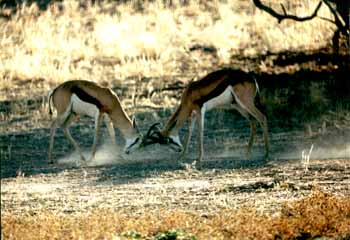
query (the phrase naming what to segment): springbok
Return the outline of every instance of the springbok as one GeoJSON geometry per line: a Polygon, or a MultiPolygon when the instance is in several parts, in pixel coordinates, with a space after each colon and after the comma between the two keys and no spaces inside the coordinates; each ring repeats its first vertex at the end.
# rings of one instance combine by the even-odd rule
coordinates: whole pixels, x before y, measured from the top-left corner
{"type": "Polygon", "coordinates": [[[95,156],[101,122],[104,116],[108,131],[113,143],[115,143],[115,136],[114,127],[119,128],[126,140],[124,151],[127,154],[139,147],[142,137],[137,127],[135,121],[130,119],[124,110],[117,95],[109,88],[102,87],[93,82],[84,80],[72,80],[63,83],[50,92],[49,97],[49,113],[52,115],[51,101],[57,112],[57,117],[52,121],[50,135],[50,141],[48,157],[49,163],[53,163],[52,156],[52,151],[55,133],[58,126],[62,126],[66,137],[80,154],[81,160],[86,161],[79,146],[70,134],[69,127],[73,121],[78,119],[80,115],[87,115],[95,118],[95,130],[94,141],[92,147],[92,160],[95,156]]]}
{"type": "Polygon", "coordinates": [[[257,83],[254,77],[248,73],[241,70],[231,69],[227,68],[213,72],[204,77],[200,80],[190,83],[184,90],[181,99],[181,103],[162,129],[157,126],[161,123],[156,123],[151,126],[143,140],[143,145],[146,146],[154,143],[167,144],[177,151],[182,153],[180,159],[184,157],[188,148],[194,125],[194,119],[197,119],[199,141],[199,157],[195,164],[195,168],[200,168],[204,153],[203,146],[203,133],[205,112],[219,106],[230,105],[241,113],[245,118],[249,120],[251,130],[247,153],[249,157],[256,132],[256,124],[255,119],[259,122],[263,130],[265,149],[265,158],[268,158],[269,151],[268,132],[267,121],[265,115],[256,107],[260,107],[259,88],[257,83]],[[184,149],[179,139],[178,131],[188,119],[189,123],[189,128],[187,136],[184,149]]]}

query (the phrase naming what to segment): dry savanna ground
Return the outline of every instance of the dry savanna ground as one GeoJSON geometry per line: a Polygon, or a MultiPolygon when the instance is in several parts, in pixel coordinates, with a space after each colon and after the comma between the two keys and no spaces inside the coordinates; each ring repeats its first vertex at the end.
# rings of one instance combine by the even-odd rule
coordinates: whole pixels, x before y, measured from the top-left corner
{"type": "Polygon", "coordinates": [[[297,161],[275,161],[265,165],[256,167],[225,169],[207,168],[201,171],[182,170],[165,167],[149,170],[145,167],[128,169],[124,166],[112,166],[82,169],[66,169],[55,173],[24,176],[8,179],[2,179],[1,199],[2,209],[2,239],[319,239],[348,239],[350,232],[350,210],[349,185],[350,167],[349,160],[312,160],[307,169],[297,161]]]}
{"type": "MultiPolygon", "coordinates": [[[[333,79],[340,66],[331,61],[308,59],[298,62],[288,61],[290,52],[327,52],[335,26],[325,19],[333,19],[329,9],[323,4],[316,19],[302,23],[286,20],[279,24],[275,19],[254,7],[252,1],[114,1],[92,4],[87,1],[64,1],[51,3],[46,9],[39,9],[36,4],[0,9],[0,147],[1,173],[1,239],[150,239],[154,240],[179,239],[350,239],[350,114],[343,103],[329,109],[306,124],[299,117],[308,113],[297,105],[289,108],[283,97],[294,92],[286,87],[280,90],[269,89],[279,95],[268,94],[263,88],[272,83],[262,83],[263,102],[272,115],[269,119],[271,150],[271,160],[263,162],[263,145],[260,129],[251,159],[246,159],[244,153],[249,132],[248,123],[236,113],[226,110],[218,110],[207,114],[205,137],[206,157],[201,171],[185,169],[177,163],[177,155],[165,147],[153,146],[127,157],[121,154],[119,148],[111,146],[104,128],[96,159],[86,167],[75,167],[73,163],[77,156],[61,132],[57,132],[54,154],[57,165],[48,165],[47,157],[49,119],[46,96],[49,90],[68,79],[87,79],[112,88],[116,91],[129,115],[136,114],[143,133],[154,120],[164,122],[178,102],[182,86],[220,67],[231,66],[258,73],[266,80],[272,76],[282,87],[286,76],[293,85],[301,85],[309,91],[311,102],[308,106],[322,106],[322,112],[329,104],[322,82],[314,82],[307,88],[304,77],[333,79]],[[291,110],[298,110],[298,117],[286,118],[291,110]],[[285,63],[281,65],[275,64],[281,58],[285,63]]],[[[278,10],[282,2],[289,13],[304,16],[311,14],[319,1],[271,1],[265,1],[278,10]]],[[[92,142],[93,123],[91,119],[84,118],[71,129],[87,155],[92,142]]],[[[190,164],[196,158],[197,147],[194,135],[186,162],[190,164]]],[[[180,132],[181,138],[187,129],[187,125],[180,132]]],[[[123,143],[118,134],[118,147],[123,143]]]]}

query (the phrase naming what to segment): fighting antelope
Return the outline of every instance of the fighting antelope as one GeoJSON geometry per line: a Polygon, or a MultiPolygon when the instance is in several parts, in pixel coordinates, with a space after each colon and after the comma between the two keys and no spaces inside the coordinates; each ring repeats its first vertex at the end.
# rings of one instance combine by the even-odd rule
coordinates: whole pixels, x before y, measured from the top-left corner
{"type": "Polygon", "coordinates": [[[134,120],[133,121],[128,117],[121,104],[118,97],[111,89],[100,86],[93,82],[82,80],[73,80],[65,82],[54,89],[49,95],[49,112],[52,116],[51,101],[57,112],[57,118],[52,121],[50,135],[50,141],[48,157],[50,163],[53,163],[52,158],[52,151],[56,129],[59,125],[63,127],[65,135],[79,153],[82,161],[86,161],[77,143],[70,134],[69,127],[73,121],[79,118],[79,115],[87,115],[95,118],[95,131],[94,140],[92,148],[92,160],[95,156],[98,137],[102,120],[104,118],[108,131],[113,143],[115,143],[115,136],[114,127],[119,128],[126,140],[124,151],[127,154],[135,149],[140,145],[142,137],[138,129],[134,120]]]}
{"type": "Polygon", "coordinates": [[[166,144],[170,144],[171,147],[179,152],[182,151],[181,158],[185,155],[188,148],[194,125],[195,118],[198,126],[199,157],[195,164],[197,168],[200,168],[202,159],[204,154],[203,145],[203,133],[205,112],[219,106],[230,105],[239,111],[243,116],[249,120],[251,129],[250,138],[248,144],[248,155],[250,155],[252,146],[256,132],[256,124],[255,119],[259,122],[263,130],[265,149],[265,158],[268,158],[269,150],[267,121],[265,115],[256,107],[260,107],[259,89],[256,81],[253,76],[241,70],[231,69],[223,69],[210,73],[199,81],[191,82],[184,90],[181,98],[181,102],[177,109],[170,118],[165,126],[161,129],[158,127],[159,123],[156,123],[151,126],[143,140],[143,146],[155,143],[166,144]],[[189,129],[184,149],[179,139],[178,131],[188,119],[189,123],[189,129]]]}

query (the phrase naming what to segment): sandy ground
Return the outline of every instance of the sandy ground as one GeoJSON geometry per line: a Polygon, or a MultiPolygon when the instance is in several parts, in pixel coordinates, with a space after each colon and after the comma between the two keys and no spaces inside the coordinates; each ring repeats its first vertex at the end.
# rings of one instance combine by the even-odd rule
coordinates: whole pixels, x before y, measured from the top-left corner
{"type": "MultiPolygon", "coordinates": [[[[267,162],[263,161],[263,148],[262,135],[260,129],[253,151],[253,156],[250,160],[245,158],[246,143],[249,136],[248,123],[239,116],[232,113],[218,111],[208,114],[205,135],[205,157],[202,170],[184,169],[177,161],[178,154],[163,146],[154,145],[128,156],[121,154],[120,147],[112,146],[104,129],[103,142],[100,146],[95,160],[86,167],[76,167],[74,163],[77,155],[66,140],[61,130],[57,132],[54,154],[57,164],[51,165],[47,164],[48,129],[38,129],[25,132],[4,134],[0,135],[1,151],[1,213],[24,214],[35,214],[43,210],[49,210],[62,214],[77,214],[96,209],[109,208],[134,214],[161,209],[178,209],[199,211],[203,214],[210,214],[225,208],[238,209],[247,206],[255,207],[260,211],[273,214],[284,202],[306,196],[314,189],[319,189],[342,196],[350,196],[350,129],[344,125],[341,129],[330,126],[319,132],[316,127],[313,135],[307,135],[301,128],[287,129],[270,122],[271,159],[267,162]],[[313,144],[313,148],[309,162],[302,159],[302,152],[308,154],[313,144]],[[233,121],[217,121],[230,116],[233,121]]],[[[92,142],[92,123],[90,119],[83,119],[82,123],[74,126],[72,132],[86,149],[85,154],[89,154],[89,147],[92,142]]],[[[196,134],[192,140],[188,157],[185,162],[190,163],[197,157],[196,134]]],[[[140,125],[146,127],[141,131],[146,131],[150,118],[144,118],[140,125]]],[[[187,130],[185,126],[181,135],[187,130]]],[[[119,145],[123,144],[119,137],[119,145]]]]}

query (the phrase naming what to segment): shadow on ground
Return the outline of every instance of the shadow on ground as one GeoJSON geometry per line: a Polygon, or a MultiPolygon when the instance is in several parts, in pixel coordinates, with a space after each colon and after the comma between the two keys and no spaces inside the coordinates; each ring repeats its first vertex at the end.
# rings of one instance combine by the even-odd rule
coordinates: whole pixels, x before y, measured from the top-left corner
{"type": "MultiPolygon", "coordinates": [[[[313,145],[313,158],[350,158],[350,124],[350,81],[348,81],[349,67],[348,56],[335,57],[329,54],[317,53],[303,54],[281,53],[276,55],[270,54],[252,59],[238,59],[242,63],[249,62],[253,65],[261,61],[272,62],[265,72],[255,72],[260,86],[262,103],[268,119],[272,160],[285,159],[300,159],[303,151],[307,151],[313,145]],[[295,64],[299,66],[296,70],[278,73],[278,67],[295,64]],[[312,64],[303,66],[304,63],[312,64]]],[[[249,123],[233,110],[214,110],[206,115],[205,126],[205,157],[204,168],[233,168],[250,167],[263,164],[263,144],[260,127],[253,151],[253,157],[250,161],[245,158],[246,147],[249,136],[249,123]]],[[[21,174],[30,175],[62,172],[73,164],[62,164],[57,166],[47,165],[47,154],[49,135],[49,128],[39,128],[27,127],[34,130],[5,133],[0,134],[1,178],[14,177],[21,174]]],[[[165,148],[160,151],[157,147],[151,151],[142,153],[124,161],[112,161],[110,167],[104,170],[104,174],[117,174],[124,171],[142,172],[180,169],[176,154],[165,148]]],[[[72,127],[72,133],[84,149],[89,149],[93,139],[93,120],[84,117],[81,122],[72,127]]],[[[173,109],[154,110],[149,112],[143,111],[136,114],[141,129],[144,133],[153,122],[164,122],[171,114],[173,109]]],[[[0,102],[0,110],[5,116],[13,114],[16,104],[31,111],[37,110],[43,106],[43,96],[42,98],[0,102]]],[[[58,130],[55,141],[54,152],[54,159],[66,158],[73,150],[68,141],[64,138],[62,130],[58,130]]],[[[159,91],[155,94],[161,99],[166,96],[178,100],[181,93],[181,87],[177,87],[170,91],[159,91]]],[[[18,124],[22,125],[34,124],[24,115],[0,124],[10,129],[14,121],[18,124]]],[[[196,130],[191,142],[187,163],[191,163],[197,156],[196,130]]],[[[152,90],[144,89],[139,98],[150,96],[152,90]]],[[[117,95],[124,97],[130,97],[125,89],[117,95]]],[[[105,151],[105,157],[109,158],[109,154],[114,158],[116,153],[105,151]]],[[[118,146],[122,145],[123,141],[117,131],[118,146]]],[[[184,136],[187,129],[186,125],[180,132],[180,137],[184,136]]],[[[107,141],[108,137],[102,137],[102,143],[107,141]]]]}
{"type": "MultiPolygon", "coordinates": [[[[0,134],[1,171],[1,178],[15,177],[23,174],[27,176],[39,174],[58,173],[67,169],[76,168],[74,162],[78,155],[72,154],[73,148],[65,138],[61,129],[58,130],[56,135],[53,156],[60,164],[52,165],[48,164],[47,155],[49,136],[49,129],[36,129],[31,131],[19,133],[0,134]]],[[[251,159],[246,159],[245,153],[250,132],[248,122],[233,110],[213,110],[206,115],[204,139],[205,151],[205,158],[203,164],[203,169],[228,169],[261,166],[265,164],[263,157],[264,153],[264,148],[261,129],[258,129],[256,141],[253,148],[253,154],[251,159]]],[[[350,127],[344,125],[344,129],[339,129],[333,126],[329,126],[322,130],[322,123],[318,123],[318,130],[310,136],[306,134],[303,127],[296,127],[284,126],[278,121],[269,120],[270,130],[271,160],[286,159],[301,159],[302,150],[308,151],[313,144],[314,146],[312,157],[320,159],[325,158],[350,158],[350,149],[346,149],[350,135],[350,127]]],[[[183,169],[178,160],[179,154],[174,152],[165,146],[154,145],[128,156],[121,154],[122,139],[118,131],[116,135],[118,147],[109,146],[109,137],[103,125],[103,134],[101,138],[104,143],[100,145],[97,155],[97,161],[92,163],[91,168],[99,169],[102,176],[126,174],[141,175],[146,175],[155,171],[165,171],[183,169]]],[[[71,128],[72,133],[88,155],[93,139],[93,120],[85,117],[81,122],[71,128]]],[[[138,117],[142,132],[146,132],[148,126],[155,121],[165,122],[165,117],[169,115],[169,111],[161,111],[158,115],[154,113],[140,113],[138,117]]],[[[197,134],[195,128],[188,154],[185,160],[189,165],[198,157],[197,134]]],[[[187,125],[179,132],[182,139],[187,131],[187,125]]]]}

